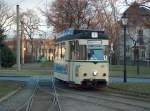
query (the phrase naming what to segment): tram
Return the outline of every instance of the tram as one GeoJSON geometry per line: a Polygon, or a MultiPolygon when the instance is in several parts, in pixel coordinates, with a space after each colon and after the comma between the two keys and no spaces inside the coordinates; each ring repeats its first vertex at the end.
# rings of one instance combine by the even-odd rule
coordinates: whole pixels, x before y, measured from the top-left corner
{"type": "Polygon", "coordinates": [[[109,81],[109,64],[108,57],[109,47],[109,43],[107,34],[103,31],[83,30],[67,29],[60,33],[59,33],[56,39],[55,49],[54,54],[54,64],[53,68],[54,72],[54,77],[58,79],[72,84],[84,86],[91,86],[96,87],[102,84],[107,84],[109,81]]]}

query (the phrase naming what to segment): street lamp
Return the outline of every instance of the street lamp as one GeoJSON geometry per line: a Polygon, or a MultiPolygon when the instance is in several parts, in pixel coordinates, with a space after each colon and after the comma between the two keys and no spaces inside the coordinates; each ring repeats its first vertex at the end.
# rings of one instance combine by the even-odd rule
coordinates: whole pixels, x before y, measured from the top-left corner
{"type": "Polygon", "coordinates": [[[0,69],[1,67],[2,60],[1,57],[2,59],[2,55],[1,52],[2,54],[1,47],[1,43],[0,46],[0,69]]]}
{"type": "Polygon", "coordinates": [[[128,21],[128,19],[126,13],[124,13],[122,19],[122,23],[124,30],[124,82],[126,83],[127,82],[127,78],[126,65],[126,32],[128,21]]]}

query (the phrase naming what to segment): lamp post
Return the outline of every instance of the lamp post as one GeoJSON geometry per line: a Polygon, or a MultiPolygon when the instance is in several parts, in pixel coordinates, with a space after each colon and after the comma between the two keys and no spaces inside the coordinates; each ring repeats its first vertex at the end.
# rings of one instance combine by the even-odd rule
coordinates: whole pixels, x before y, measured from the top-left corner
{"type": "Polygon", "coordinates": [[[122,23],[124,30],[124,78],[123,82],[126,83],[127,81],[127,77],[126,64],[126,31],[127,27],[128,19],[126,15],[126,14],[125,12],[122,18],[122,23]]]}
{"type": "Polygon", "coordinates": [[[2,60],[1,57],[2,59],[1,55],[2,57],[1,50],[1,43],[0,46],[0,70],[1,68],[1,62],[2,60]]]}

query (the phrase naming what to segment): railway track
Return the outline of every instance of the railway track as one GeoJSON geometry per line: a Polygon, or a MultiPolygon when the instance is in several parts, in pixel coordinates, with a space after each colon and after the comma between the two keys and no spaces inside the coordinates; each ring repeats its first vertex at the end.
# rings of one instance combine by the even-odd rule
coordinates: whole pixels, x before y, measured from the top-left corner
{"type": "Polygon", "coordinates": [[[52,87],[54,96],[53,101],[53,106],[49,108],[49,110],[47,111],[54,111],[54,107],[55,108],[59,111],[63,111],[60,104],[58,96],[56,89],[55,82],[54,78],[52,78],[52,87]]]}
{"type": "Polygon", "coordinates": [[[42,84],[42,86],[38,83],[40,82],[36,82],[34,89],[32,94],[26,103],[25,103],[16,109],[15,111],[62,111],[61,107],[57,93],[55,85],[55,80],[54,82],[53,78],[49,81],[52,81],[48,84],[43,86],[42,84]]]}
{"type": "Polygon", "coordinates": [[[104,111],[150,111],[150,102],[149,98],[135,97],[135,96],[120,94],[120,93],[115,91],[115,92],[107,90],[94,90],[76,89],[67,87],[63,84],[61,84],[58,82],[55,83],[55,79],[51,78],[48,83],[44,80],[43,82],[45,82],[44,85],[40,83],[42,82],[37,81],[35,83],[34,88],[31,95],[27,101],[15,110],[10,110],[13,111],[62,111],[62,109],[65,111],[78,111],[76,110],[85,111],[92,111],[90,110],[97,111],[101,110],[104,111]],[[77,108],[81,107],[80,108],[80,109],[77,108]]]}
{"type": "Polygon", "coordinates": [[[66,98],[77,101],[85,102],[91,104],[96,104],[97,106],[106,108],[110,110],[110,111],[113,110],[120,111],[124,111],[128,110],[128,111],[132,110],[141,111],[150,111],[150,100],[143,98],[145,99],[140,98],[136,98],[132,96],[128,96],[114,93],[110,92],[104,91],[101,92],[97,91],[93,93],[93,92],[80,91],[69,89],[62,88],[58,86],[57,87],[58,91],[62,93],[60,95],[63,97],[61,98],[66,98]]]}

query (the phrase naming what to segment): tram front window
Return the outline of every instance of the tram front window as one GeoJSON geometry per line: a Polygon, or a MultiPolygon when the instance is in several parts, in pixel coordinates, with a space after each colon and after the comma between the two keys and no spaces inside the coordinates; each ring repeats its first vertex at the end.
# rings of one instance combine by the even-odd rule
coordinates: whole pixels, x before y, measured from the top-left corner
{"type": "Polygon", "coordinates": [[[89,49],[88,56],[88,60],[104,60],[104,51],[100,49],[89,49]]]}
{"type": "Polygon", "coordinates": [[[79,44],[79,42],[77,41],[71,41],[70,44],[70,59],[73,60],[97,60],[95,61],[99,60],[104,61],[102,60],[107,60],[108,51],[108,47],[103,45],[95,44],[90,45],[92,44],[79,44]]]}

